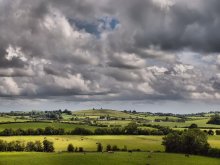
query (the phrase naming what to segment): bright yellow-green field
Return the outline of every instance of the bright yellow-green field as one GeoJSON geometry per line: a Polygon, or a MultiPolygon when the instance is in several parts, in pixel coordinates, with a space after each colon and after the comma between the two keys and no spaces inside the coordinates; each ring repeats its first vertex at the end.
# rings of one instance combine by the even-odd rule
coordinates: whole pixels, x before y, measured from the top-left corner
{"type": "Polygon", "coordinates": [[[215,148],[220,148],[220,136],[209,136],[208,141],[211,146],[215,148]]]}
{"type": "Polygon", "coordinates": [[[68,135],[70,136],[64,135],[66,136],[18,136],[4,137],[0,137],[0,139],[8,141],[18,140],[26,142],[28,141],[32,141],[39,140],[43,141],[45,137],[49,140],[54,142],[54,146],[56,151],[65,151],[67,147],[68,144],[71,143],[76,147],[82,147],[87,151],[96,151],[97,144],[95,143],[102,143],[104,150],[107,144],[113,145],[117,145],[119,148],[123,148],[125,144],[126,145],[128,149],[140,149],[144,151],[149,151],[153,150],[155,151],[159,150],[162,151],[164,150],[162,145],[161,144],[161,138],[163,137],[157,136],[76,136],[68,135]]]}
{"type": "MultiPolygon", "coordinates": [[[[71,143],[76,147],[82,147],[87,151],[96,151],[96,147],[97,147],[96,143],[102,143],[104,150],[107,144],[113,145],[117,145],[119,148],[123,148],[126,145],[128,149],[140,149],[143,151],[164,151],[164,147],[161,145],[162,141],[162,136],[127,136],[123,135],[117,136],[108,135],[102,136],[85,136],[69,135],[57,136],[53,135],[55,136],[16,136],[4,137],[0,137],[0,139],[8,141],[18,140],[26,142],[28,141],[32,141],[39,140],[43,141],[45,137],[49,140],[54,142],[54,146],[56,151],[65,151],[67,147],[68,144],[71,143]]],[[[212,147],[220,148],[220,136],[209,136],[209,142],[212,147]]]]}

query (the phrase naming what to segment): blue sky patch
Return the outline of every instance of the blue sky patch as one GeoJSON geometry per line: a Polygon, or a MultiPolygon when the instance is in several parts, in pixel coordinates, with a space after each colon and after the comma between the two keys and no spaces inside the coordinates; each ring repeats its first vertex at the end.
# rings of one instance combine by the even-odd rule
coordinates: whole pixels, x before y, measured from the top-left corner
{"type": "Polygon", "coordinates": [[[110,31],[115,29],[119,23],[119,21],[115,18],[107,16],[96,20],[97,21],[92,22],[82,21],[81,20],[69,19],[69,21],[70,23],[75,25],[78,29],[83,30],[84,30],[88,33],[92,34],[99,38],[101,33],[104,31],[109,30],[111,30],[110,31]]]}

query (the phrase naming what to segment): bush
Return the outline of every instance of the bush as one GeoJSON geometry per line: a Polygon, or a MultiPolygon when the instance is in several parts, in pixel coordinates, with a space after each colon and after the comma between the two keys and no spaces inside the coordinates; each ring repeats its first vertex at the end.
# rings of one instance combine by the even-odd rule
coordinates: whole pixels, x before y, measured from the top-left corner
{"type": "Polygon", "coordinates": [[[215,115],[211,117],[209,121],[208,120],[207,124],[213,124],[220,125],[220,115],[216,114],[215,115]]]}
{"type": "Polygon", "coordinates": [[[190,129],[198,128],[198,125],[193,123],[193,124],[190,125],[189,128],[190,129]]]}
{"type": "Polygon", "coordinates": [[[212,135],[213,136],[214,135],[214,131],[210,129],[207,133],[209,134],[207,135],[212,135]]]}
{"type": "Polygon", "coordinates": [[[29,142],[26,144],[25,151],[29,152],[34,151],[35,151],[35,146],[34,142],[29,142]]]}
{"type": "Polygon", "coordinates": [[[67,151],[70,152],[74,152],[74,148],[72,144],[69,144],[67,148],[67,151]]]}
{"type": "Polygon", "coordinates": [[[127,151],[127,146],[125,144],[123,149],[120,150],[123,151],[127,151]]]}
{"type": "Polygon", "coordinates": [[[92,131],[89,130],[84,128],[76,128],[70,132],[72,133],[70,134],[75,135],[92,135],[93,134],[92,131]]]}
{"type": "Polygon", "coordinates": [[[208,151],[208,156],[215,157],[220,157],[220,149],[216,148],[210,148],[208,151]]]}
{"type": "Polygon", "coordinates": [[[84,151],[83,147],[79,147],[79,152],[84,152],[84,151]]]}
{"type": "Polygon", "coordinates": [[[111,145],[108,144],[106,147],[106,151],[111,151],[111,145]]]}
{"type": "Polygon", "coordinates": [[[7,142],[2,140],[0,140],[0,151],[2,152],[7,150],[7,142]]]}
{"type": "Polygon", "coordinates": [[[120,149],[116,146],[118,145],[113,145],[112,147],[112,151],[119,151],[120,149]]]}
{"type": "Polygon", "coordinates": [[[41,142],[39,141],[35,141],[34,146],[36,152],[42,152],[43,151],[43,147],[41,142]]]}
{"type": "Polygon", "coordinates": [[[103,151],[103,147],[101,143],[98,143],[97,146],[97,152],[102,152],[103,151]]]}
{"type": "Polygon", "coordinates": [[[53,142],[49,141],[45,139],[43,142],[43,151],[46,152],[54,152],[54,149],[53,142]]]}

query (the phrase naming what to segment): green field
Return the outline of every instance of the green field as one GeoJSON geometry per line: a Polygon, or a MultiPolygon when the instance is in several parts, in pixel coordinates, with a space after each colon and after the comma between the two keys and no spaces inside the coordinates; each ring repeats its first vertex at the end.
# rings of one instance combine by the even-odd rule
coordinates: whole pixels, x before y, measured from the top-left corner
{"type": "Polygon", "coordinates": [[[108,115],[112,117],[119,117],[128,118],[133,115],[131,115],[120,111],[104,109],[99,109],[95,110],[82,110],[73,112],[73,114],[77,115],[78,116],[98,116],[96,117],[102,116],[106,116],[108,115]]]}
{"type": "Polygon", "coordinates": [[[176,127],[179,128],[183,127],[187,127],[194,123],[198,125],[198,127],[203,128],[207,128],[208,126],[208,128],[212,127],[215,128],[219,128],[220,130],[220,125],[208,124],[206,124],[209,119],[200,119],[198,120],[197,119],[193,120],[187,121],[183,123],[184,122],[151,122],[150,124],[160,125],[163,126],[167,126],[172,128],[176,127]]]}
{"type": "Polygon", "coordinates": [[[0,131],[5,130],[3,129],[9,128],[14,129],[14,130],[19,128],[27,130],[25,129],[33,128],[31,129],[44,128],[50,126],[56,128],[62,128],[66,130],[64,131],[70,131],[77,127],[89,129],[93,131],[94,130],[99,127],[97,127],[84,125],[76,124],[61,123],[55,122],[48,123],[44,122],[46,123],[38,122],[29,122],[25,123],[14,123],[4,124],[0,124],[0,131]]]}
{"type": "Polygon", "coordinates": [[[1,115],[0,119],[0,123],[7,122],[16,122],[14,121],[19,122],[29,121],[26,119],[16,119],[16,118],[14,115],[13,117],[9,116],[4,116],[2,117],[1,115]]]}
{"type": "Polygon", "coordinates": [[[76,147],[82,147],[87,151],[96,151],[97,145],[96,143],[102,143],[102,144],[105,150],[106,145],[110,144],[111,145],[116,145],[120,148],[122,148],[126,145],[128,149],[140,149],[144,151],[152,151],[150,150],[157,151],[163,151],[164,149],[162,145],[161,144],[161,138],[163,137],[157,136],[83,136],[61,135],[59,136],[16,136],[4,137],[0,137],[0,139],[8,141],[18,140],[23,142],[40,140],[43,141],[45,137],[49,140],[54,142],[54,146],[56,151],[66,151],[66,149],[69,143],[71,143],[76,147]]]}
{"type": "MultiPolygon", "coordinates": [[[[97,136],[89,136],[67,135],[55,135],[53,136],[17,136],[3,137],[5,136],[0,137],[0,139],[8,141],[18,140],[23,142],[34,141],[38,140],[43,141],[45,137],[49,140],[54,142],[54,146],[56,151],[66,151],[66,149],[69,143],[71,143],[76,147],[83,147],[85,151],[96,151],[96,147],[97,147],[96,143],[102,143],[105,151],[105,149],[106,145],[110,144],[111,145],[116,145],[121,149],[126,145],[129,150],[132,149],[140,149],[143,151],[164,151],[164,147],[161,145],[162,141],[162,136],[128,136],[124,135],[116,136],[111,135],[97,136]]],[[[219,148],[220,148],[220,136],[209,136],[209,140],[208,141],[212,147],[219,148]]]]}
{"type": "Polygon", "coordinates": [[[144,152],[134,153],[129,153],[125,152],[125,153],[120,152],[112,154],[106,153],[85,153],[87,154],[79,153],[72,153],[74,154],[68,153],[22,153],[0,153],[0,165],[14,165],[18,164],[23,165],[59,165],[63,164],[68,165],[76,164],[83,165],[137,165],[144,165],[148,164],[153,165],[210,165],[208,164],[215,165],[220,165],[220,159],[212,158],[197,156],[191,156],[187,158],[182,154],[153,153],[151,154],[151,158],[148,158],[149,153],[144,152]]]}

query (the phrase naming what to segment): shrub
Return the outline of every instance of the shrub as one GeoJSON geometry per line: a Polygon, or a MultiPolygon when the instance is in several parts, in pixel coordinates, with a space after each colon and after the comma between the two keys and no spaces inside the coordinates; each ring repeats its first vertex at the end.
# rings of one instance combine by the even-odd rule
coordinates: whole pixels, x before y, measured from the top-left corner
{"type": "Polygon", "coordinates": [[[54,152],[54,149],[53,142],[49,141],[45,139],[43,142],[43,151],[46,152],[54,152]]]}
{"type": "Polygon", "coordinates": [[[117,145],[113,145],[112,147],[112,151],[119,151],[119,147],[118,149],[117,145]]]}
{"type": "Polygon", "coordinates": [[[67,151],[70,152],[74,152],[74,148],[72,144],[69,144],[67,148],[67,151]]]}
{"type": "Polygon", "coordinates": [[[111,145],[108,144],[106,147],[106,151],[111,151],[111,145]]]}
{"type": "Polygon", "coordinates": [[[103,151],[103,147],[101,143],[98,143],[97,146],[97,152],[102,152],[103,151]]]}
{"type": "Polygon", "coordinates": [[[220,149],[216,148],[210,148],[208,151],[208,156],[215,157],[220,157],[220,149]]]}
{"type": "Polygon", "coordinates": [[[79,152],[84,152],[84,151],[83,147],[79,147],[79,152]]]}

